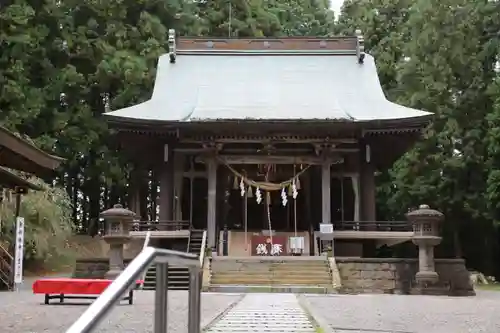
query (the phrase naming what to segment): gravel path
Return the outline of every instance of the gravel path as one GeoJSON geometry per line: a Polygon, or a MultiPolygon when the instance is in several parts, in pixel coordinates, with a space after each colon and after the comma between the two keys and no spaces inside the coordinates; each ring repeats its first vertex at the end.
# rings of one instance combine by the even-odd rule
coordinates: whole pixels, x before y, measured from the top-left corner
{"type": "MultiPolygon", "coordinates": [[[[78,317],[86,309],[86,305],[43,305],[43,295],[32,295],[29,291],[7,292],[0,293],[0,333],[60,333],[65,331],[78,317]]],[[[96,332],[106,332],[139,333],[152,332],[153,328],[154,292],[146,291],[138,291],[134,296],[134,306],[124,304],[116,307],[96,332]]],[[[187,312],[188,296],[187,291],[169,291],[169,333],[187,333],[187,312]]],[[[241,295],[235,294],[221,294],[211,293],[202,295],[202,326],[206,325],[232,304],[241,299],[241,295]]]]}
{"type": "Polygon", "coordinates": [[[500,333],[500,317],[497,313],[500,309],[500,292],[479,291],[477,297],[458,298],[426,296],[370,295],[338,295],[322,296],[311,295],[302,297],[307,308],[324,326],[330,326],[331,332],[338,333],[467,333],[500,333]]]}

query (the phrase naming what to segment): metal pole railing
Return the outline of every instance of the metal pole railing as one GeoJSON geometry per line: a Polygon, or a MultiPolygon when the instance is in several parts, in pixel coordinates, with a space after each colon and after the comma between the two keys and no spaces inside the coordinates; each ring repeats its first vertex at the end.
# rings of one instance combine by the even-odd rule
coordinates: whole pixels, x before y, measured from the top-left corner
{"type": "Polygon", "coordinates": [[[88,333],[93,331],[110,311],[121,299],[126,292],[135,286],[136,281],[152,262],[157,264],[157,270],[155,300],[154,323],[154,333],[166,333],[168,329],[168,267],[170,264],[177,265],[184,265],[189,266],[190,275],[188,325],[188,333],[200,333],[201,287],[201,270],[199,258],[195,255],[176,251],[147,247],[138,255],[100,296],[77,320],[65,333],[88,333]]]}
{"type": "MultiPolygon", "coordinates": [[[[143,250],[150,246],[149,245],[151,237],[151,231],[148,230],[146,234],[145,240],[143,245],[143,249],[141,250],[143,250]]],[[[145,280],[146,280],[147,270],[146,270],[142,273],[140,286],[140,289],[143,289],[145,280]]]]}
{"type": "Polygon", "coordinates": [[[158,263],[156,269],[156,281],[155,302],[154,325],[154,333],[163,333],[167,332],[168,328],[168,263],[158,263]]]}
{"type": "Polygon", "coordinates": [[[189,296],[188,307],[188,333],[200,332],[200,325],[201,317],[200,319],[201,289],[201,282],[200,284],[201,277],[201,273],[199,269],[195,268],[190,268],[189,296]]]}

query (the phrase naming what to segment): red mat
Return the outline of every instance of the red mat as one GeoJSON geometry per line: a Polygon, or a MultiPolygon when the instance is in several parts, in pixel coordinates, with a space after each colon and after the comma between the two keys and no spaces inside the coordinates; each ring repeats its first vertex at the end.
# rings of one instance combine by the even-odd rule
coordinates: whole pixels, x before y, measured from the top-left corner
{"type": "MultiPolygon", "coordinates": [[[[34,282],[32,288],[34,294],[79,294],[83,295],[88,294],[94,295],[101,294],[114,280],[100,279],[84,279],[62,278],[51,278],[49,279],[42,279],[34,282]]],[[[137,280],[136,284],[142,284],[143,280],[137,280]]]]}

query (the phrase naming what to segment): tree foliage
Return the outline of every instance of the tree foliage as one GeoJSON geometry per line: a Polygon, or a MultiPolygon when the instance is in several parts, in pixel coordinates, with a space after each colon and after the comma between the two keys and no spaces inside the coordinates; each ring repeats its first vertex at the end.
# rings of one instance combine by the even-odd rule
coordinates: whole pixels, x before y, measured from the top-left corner
{"type": "Polygon", "coordinates": [[[494,175],[492,153],[498,145],[498,140],[492,137],[492,126],[498,118],[493,113],[496,98],[494,92],[498,74],[494,69],[498,58],[498,35],[492,32],[498,31],[498,3],[484,1],[449,0],[441,1],[424,1],[387,0],[373,1],[353,0],[346,3],[340,22],[340,29],[353,29],[353,25],[361,27],[367,33],[367,45],[375,56],[382,84],[389,98],[404,105],[436,113],[435,120],[425,134],[425,139],[396,163],[390,172],[379,177],[378,198],[380,204],[385,206],[385,218],[400,217],[404,212],[400,207],[415,207],[422,203],[428,203],[446,215],[444,243],[440,250],[446,255],[465,256],[474,268],[492,273],[499,266],[491,265],[498,253],[498,232],[494,226],[496,201],[486,200],[484,193],[489,193],[491,199],[495,199],[497,186],[494,175]]]}
{"type": "Polygon", "coordinates": [[[500,5],[498,1],[430,0],[346,0],[336,23],[327,0],[293,0],[131,1],[20,0],[3,2],[0,9],[0,122],[12,129],[27,134],[42,147],[68,159],[57,179],[47,179],[65,190],[70,200],[64,209],[71,209],[72,222],[85,229],[100,211],[112,204],[126,200],[130,165],[111,143],[110,132],[101,116],[104,112],[146,100],[151,94],[158,56],[166,51],[168,29],[173,28],[182,35],[225,37],[326,36],[337,34],[352,34],[359,28],[365,37],[366,50],[375,57],[382,85],[389,100],[433,112],[437,115],[421,141],[389,170],[378,175],[378,219],[400,218],[407,208],[427,203],[446,213],[444,255],[464,255],[474,268],[500,274],[497,263],[499,238],[496,226],[500,218],[500,103],[499,53],[500,5]]]}
{"type": "MultiPolygon", "coordinates": [[[[46,261],[59,258],[67,247],[68,238],[72,235],[75,227],[71,214],[72,209],[70,199],[68,193],[61,188],[49,186],[40,179],[30,178],[31,182],[43,188],[43,191],[32,191],[22,197],[20,215],[25,218],[25,260],[29,261],[40,260],[46,261]]],[[[2,235],[9,244],[14,244],[15,226],[15,215],[16,201],[14,196],[8,190],[3,195],[3,199],[0,204],[0,219],[2,222],[2,235]]]]}

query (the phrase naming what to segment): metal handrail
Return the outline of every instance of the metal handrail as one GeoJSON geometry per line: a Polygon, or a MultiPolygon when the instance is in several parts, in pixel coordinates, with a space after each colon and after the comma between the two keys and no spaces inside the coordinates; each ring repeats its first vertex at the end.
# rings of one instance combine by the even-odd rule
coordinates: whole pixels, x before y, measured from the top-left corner
{"type": "Polygon", "coordinates": [[[168,264],[189,266],[190,272],[189,297],[188,328],[188,333],[200,333],[200,328],[201,268],[198,256],[183,252],[147,247],[140,253],[94,302],[87,309],[73,324],[65,333],[85,333],[92,332],[112,309],[121,299],[126,292],[135,286],[136,281],[147,268],[153,263],[157,263],[157,270],[155,300],[154,327],[154,333],[165,333],[168,329],[168,322],[167,318],[168,306],[168,264]]]}

